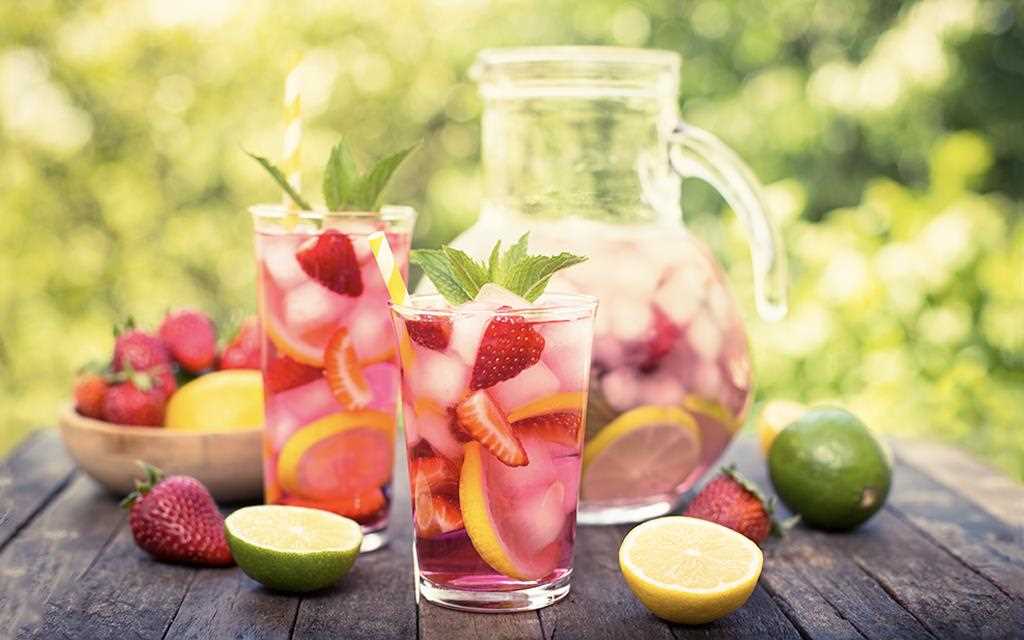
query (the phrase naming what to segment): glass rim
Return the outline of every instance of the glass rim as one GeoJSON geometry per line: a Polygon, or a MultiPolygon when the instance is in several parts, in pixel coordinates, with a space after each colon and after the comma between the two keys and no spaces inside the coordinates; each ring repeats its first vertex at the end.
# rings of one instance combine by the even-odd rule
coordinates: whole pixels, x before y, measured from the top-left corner
{"type": "Polygon", "coordinates": [[[405,319],[427,317],[445,318],[483,314],[495,317],[516,317],[531,320],[576,320],[594,316],[599,302],[597,297],[587,294],[563,292],[546,292],[539,298],[545,302],[544,306],[518,307],[505,307],[498,309],[465,310],[460,307],[451,307],[440,293],[432,293],[410,294],[404,303],[389,302],[389,307],[393,313],[405,319]],[[415,302],[423,302],[428,300],[436,301],[446,306],[425,307],[416,306],[415,302]]]}
{"type": "Polygon", "coordinates": [[[472,68],[473,79],[480,81],[485,70],[496,67],[527,63],[616,64],[660,67],[667,71],[678,70],[681,63],[681,55],[672,50],[635,48],[608,46],[543,46],[531,47],[488,48],[480,51],[472,68]]]}
{"type": "Polygon", "coordinates": [[[334,220],[379,220],[389,222],[407,222],[413,220],[416,216],[416,211],[413,207],[406,205],[382,205],[378,211],[332,211],[325,208],[307,209],[296,209],[281,203],[260,203],[249,206],[248,210],[255,220],[281,220],[293,216],[297,217],[301,220],[317,221],[334,220]]]}

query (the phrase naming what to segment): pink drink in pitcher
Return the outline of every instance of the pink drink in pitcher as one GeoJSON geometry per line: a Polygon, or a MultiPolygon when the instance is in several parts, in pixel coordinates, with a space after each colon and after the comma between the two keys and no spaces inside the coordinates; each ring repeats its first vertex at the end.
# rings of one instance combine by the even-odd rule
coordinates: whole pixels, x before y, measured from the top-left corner
{"type": "Polygon", "coordinates": [[[403,368],[403,409],[410,478],[420,592],[429,600],[451,607],[472,610],[523,610],[541,607],[560,599],[569,589],[588,388],[595,299],[581,295],[545,294],[533,305],[502,288],[487,283],[473,301],[452,307],[439,295],[413,296],[406,304],[392,305],[403,368]]]}
{"type": "Polygon", "coordinates": [[[385,208],[380,214],[303,212],[295,215],[279,205],[252,208],[256,231],[260,308],[263,331],[262,366],[265,399],[264,476],[266,503],[320,508],[352,518],[364,527],[364,552],[383,545],[389,510],[399,378],[399,367],[385,284],[376,266],[366,237],[374,231],[386,231],[400,269],[406,273],[414,213],[407,208],[385,208]]]}

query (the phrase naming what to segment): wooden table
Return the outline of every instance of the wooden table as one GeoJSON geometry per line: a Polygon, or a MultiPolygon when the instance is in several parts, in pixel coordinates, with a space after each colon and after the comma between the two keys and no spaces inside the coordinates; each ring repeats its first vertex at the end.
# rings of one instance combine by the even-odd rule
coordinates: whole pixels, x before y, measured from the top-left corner
{"type": "MultiPolygon", "coordinates": [[[[769,543],[761,583],[745,607],[715,623],[700,627],[671,626],[648,614],[629,592],[617,567],[617,548],[628,527],[581,528],[578,533],[572,593],[565,601],[538,612],[500,615],[465,614],[422,603],[417,607],[413,587],[408,493],[397,491],[390,547],[361,558],[350,576],[334,590],[299,598],[267,592],[235,568],[199,570],[154,562],[134,546],[124,512],[88,478],[75,471],[53,431],[34,434],[0,463],[0,637],[59,639],[243,638],[264,639],[308,638],[545,639],[802,638],[1024,638],[1024,488],[950,448],[924,443],[898,443],[895,486],[885,509],[854,535],[825,534],[798,527],[783,540],[769,543]]],[[[727,457],[766,487],[764,466],[751,440],[740,440],[727,457]]],[[[397,488],[407,487],[404,474],[397,478],[397,488]]]]}

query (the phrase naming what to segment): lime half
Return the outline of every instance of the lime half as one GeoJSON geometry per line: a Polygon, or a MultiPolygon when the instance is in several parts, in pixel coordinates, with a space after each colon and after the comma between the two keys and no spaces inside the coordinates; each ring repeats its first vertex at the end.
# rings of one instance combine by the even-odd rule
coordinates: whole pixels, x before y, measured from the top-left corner
{"type": "Polygon", "coordinates": [[[355,521],[330,512],[301,507],[275,505],[243,507],[226,518],[225,525],[228,542],[235,560],[242,570],[250,577],[271,589],[290,592],[307,592],[329,587],[337,582],[349,572],[359,554],[362,537],[361,528],[355,521]]]}

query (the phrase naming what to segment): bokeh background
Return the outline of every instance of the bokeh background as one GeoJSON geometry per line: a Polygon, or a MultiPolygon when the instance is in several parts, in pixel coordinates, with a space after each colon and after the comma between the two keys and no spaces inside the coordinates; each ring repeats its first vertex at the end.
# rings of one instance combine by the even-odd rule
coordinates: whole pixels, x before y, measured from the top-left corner
{"type": "Polygon", "coordinates": [[[424,144],[400,174],[387,199],[414,205],[422,213],[415,243],[436,246],[474,222],[479,202],[479,100],[466,72],[480,47],[534,44],[603,44],[674,49],[684,56],[681,108],[686,118],[717,133],[745,157],[764,181],[791,258],[792,312],[784,322],[766,325],[753,314],[745,242],[733,215],[703,184],[684,185],[686,219],[723,258],[745,311],[755,351],[760,397],[843,402],[885,432],[953,441],[1024,479],[1024,8],[1023,4],[996,0],[770,0],[662,0],[626,2],[607,0],[450,0],[346,2],[245,0],[12,0],[0,6],[0,452],[34,428],[54,424],[57,405],[68,397],[75,369],[88,359],[109,357],[112,324],[129,315],[154,325],[169,306],[196,305],[225,325],[256,309],[248,203],[278,199],[278,191],[240,148],[277,156],[282,136],[280,94],[291,56],[301,54],[304,81],[306,185],[318,185],[320,163],[341,133],[372,157],[423,138],[424,144]]]}

